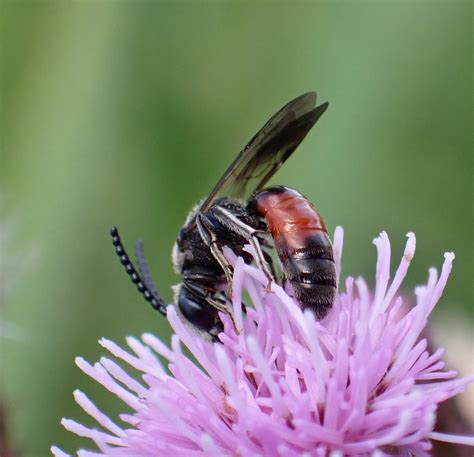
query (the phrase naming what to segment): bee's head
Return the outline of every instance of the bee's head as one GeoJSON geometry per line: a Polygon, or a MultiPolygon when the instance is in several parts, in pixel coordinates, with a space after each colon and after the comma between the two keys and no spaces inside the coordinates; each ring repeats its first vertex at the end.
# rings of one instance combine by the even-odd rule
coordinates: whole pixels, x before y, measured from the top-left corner
{"type": "Polygon", "coordinates": [[[223,325],[218,315],[218,310],[201,297],[193,293],[181,284],[173,287],[175,295],[174,306],[178,315],[183,323],[196,334],[209,341],[217,341],[217,335],[223,331],[223,325]]]}

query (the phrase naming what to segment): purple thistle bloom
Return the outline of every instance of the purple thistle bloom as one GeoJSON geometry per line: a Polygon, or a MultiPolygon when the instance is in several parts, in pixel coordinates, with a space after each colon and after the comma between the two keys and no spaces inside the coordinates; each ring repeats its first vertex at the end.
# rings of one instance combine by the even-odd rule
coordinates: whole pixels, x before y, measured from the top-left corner
{"type": "MultiPolygon", "coordinates": [[[[102,339],[100,343],[117,358],[143,373],[140,383],[112,360],[104,357],[93,366],[80,357],[76,361],[79,367],[129,406],[135,412],[119,416],[125,426],[119,426],[104,414],[80,390],[74,393],[76,401],[103,429],[99,430],[86,427],[70,419],[62,419],[64,427],[74,433],[92,440],[100,452],[80,450],[77,455],[82,457],[115,456],[141,457],[172,456],[394,456],[430,456],[431,439],[473,445],[474,438],[441,434],[433,432],[438,404],[462,392],[474,376],[457,379],[455,371],[444,371],[443,348],[430,353],[426,340],[420,335],[427,323],[428,317],[441,296],[451,270],[454,254],[446,253],[440,276],[434,268],[430,269],[427,285],[416,288],[416,305],[409,308],[397,294],[415,251],[415,237],[410,232],[403,257],[394,277],[390,283],[390,242],[384,232],[374,241],[378,254],[375,291],[371,292],[363,279],[346,278],[344,292],[340,289],[335,304],[326,319],[318,323],[311,312],[302,312],[296,301],[280,286],[273,284],[271,292],[266,291],[267,280],[263,272],[245,263],[228,251],[227,255],[234,265],[233,302],[235,324],[223,313],[224,332],[219,336],[221,343],[211,343],[197,337],[178,317],[173,307],[168,307],[168,319],[174,331],[170,348],[152,334],[144,334],[140,340],[130,337],[126,340],[132,352],[127,352],[109,340],[102,339]],[[241,314],[242,291],[247,291],[254,306],[241,314]],[[158,355],[169,361],[169,373],[159,360],[158,355]],[[183,346],[187,347],[198,363],[185,354],[183,346]]],[[[343,232],[339,227],[334,235],[334,249],[338,276],[340,272],[343,232]]],[[[58,457],[67,457],[64,452],[53,446],[53,454],[58,457]]]]}

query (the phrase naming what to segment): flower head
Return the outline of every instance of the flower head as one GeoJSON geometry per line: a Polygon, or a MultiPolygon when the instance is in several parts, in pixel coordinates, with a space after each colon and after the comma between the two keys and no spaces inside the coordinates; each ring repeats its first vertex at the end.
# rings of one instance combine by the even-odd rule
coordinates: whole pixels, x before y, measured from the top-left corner
{"type": "MultiPolygon", "coordinates": [[[[433,432],[438,404],[462,391],[474,376],[457,380],[455,371],[444,371],[443,349],[431,352],[421,334],[434,307],[440,298],[451,270],[454,254],[447,253],[439,276],[434,268],[430,269],[428,283],[416,289],[416,304],[410,307],[397,294],[415,251],[415,236],[409,233],[403,259],[390,282],[390,242],[384,232],[374,242],[378,253],[375,290],[371,292],[363,279],[347,278],[328,317],[319,323],[309,311],[303,312],[293,298],[281,287],[273,284],[270,292],[266,291],[267,280],[263,272],[228,253],[234,265],[233,292],[234,322],[223,313],[224,332],[220,336],[220,343],[210,343],[200,339],[181,322],[173,307],[168,307],[168,319],[174,331],[170,348],[152,334],[144,334],[141,339],[127,338],[131,352],[126,352],[113,342],[103,339],[99,342],[117,358],[143,373],[141,381],[134,379],[112,359],[103,358],[93,366],[79,357],[76,362],[82,370],[124,401],[135,412],[119,416],[125,426],[116,424],[102,412],[80,391],[74,393],[77,403],[101,425],[101,431],[86,427],[66,418],[62,423],[68,430],[92,440],[101,452],[78,451],[79,456],[123,456],[154,457],[162,455],[189,456],[338,456],[430,455],[431,439],[455,440],[474,445],[473,438],[447,436],[433,432]],[[241,313],[243,291],[249,294],[254,306],[241,313]],[[161,363],[158,356],[168,361],[169,373],[161,363]],[[185,346],[196,361],[183,350],[185,346]]],[[[342,244],[342,229],[338,228],[333,239],[338,275],[340,271],[342,244]]],[[[59,457],[68,455],[53,447],[53,453],[59,457]]]]}

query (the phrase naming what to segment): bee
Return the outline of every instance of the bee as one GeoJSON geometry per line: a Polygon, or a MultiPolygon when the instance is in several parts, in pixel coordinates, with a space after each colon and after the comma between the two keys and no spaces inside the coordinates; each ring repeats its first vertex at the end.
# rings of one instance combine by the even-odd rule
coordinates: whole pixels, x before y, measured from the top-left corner
{"type": "MultiPolygon", "coordinates": [[[[311,203],[297,191],[284,186],[263,187],[267,182],[291,155],[327,108],[328,102],[316,107],[316,93],[309,92],[294,99],[273,115],[236,157],[207,197],[191,211],[178,235],[172,254],[174,269],[183,279],[175,289],[174,305],[180,317],[202,336],[215,341],[223,328],[218,312],[223,312],[231,316],[232,280],[233,269],[223,252],[224,245],[249,264],[254,258],[243,248],[249,243],[253,248],[255,261],[268,278],[268,286],[276,279],[272,258],[265,248],[274,246],[282,265],[284,276],[292,284],[295,296],[303,308],[311,308],[318,318],[322,318],[333,303],[336,291],[336,275],[331,243],[323,220],[311,203]],[[270,233],[273,243],[267,240],[270,233]]],[[[111,230],[112,240],[122,264],[136,286],[153,308],[166,316],[166,304],[153,282],[143,251],[143,243],[137,242],[136,255],[139,271],[135,267],[126,252],[115,225],[111,230]]]]}

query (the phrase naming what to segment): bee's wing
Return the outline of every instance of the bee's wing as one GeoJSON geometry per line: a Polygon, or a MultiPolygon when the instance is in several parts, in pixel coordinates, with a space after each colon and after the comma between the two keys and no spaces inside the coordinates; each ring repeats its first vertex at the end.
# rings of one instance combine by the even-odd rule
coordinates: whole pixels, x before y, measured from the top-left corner
{"type": "Polygon", "coordinates": [[[322,104],[316,107],[316,92],[308,92],[292,100],[275,114],[258,132],[250,141],[231,164],[209,195],[200,206],[199,211],[206,211],[212,204],[215,199],[221,197],[231,197],[248,199],[253,192],[262,188],[271,177],[294,151],[318,119],[326,110],[328,103],[322,104]]]}

